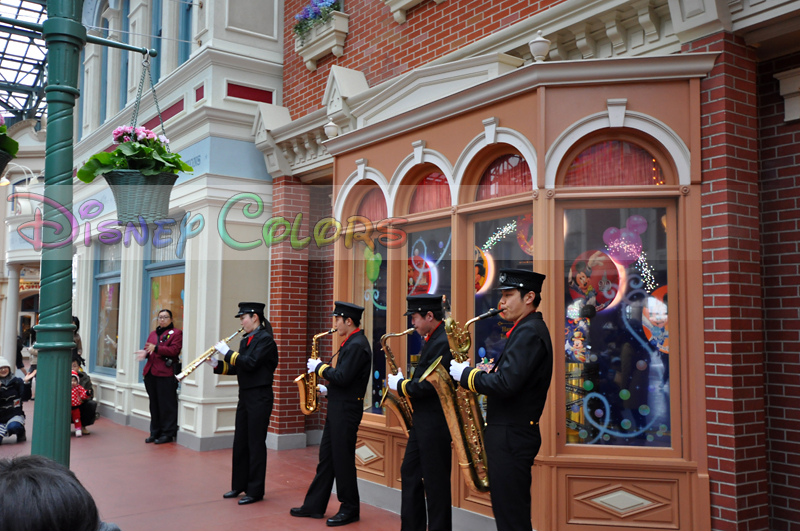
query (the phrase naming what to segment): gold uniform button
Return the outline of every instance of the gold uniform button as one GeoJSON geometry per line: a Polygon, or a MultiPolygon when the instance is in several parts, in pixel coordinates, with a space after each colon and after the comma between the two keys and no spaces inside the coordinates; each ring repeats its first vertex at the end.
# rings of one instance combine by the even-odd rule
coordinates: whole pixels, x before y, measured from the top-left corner
{"type": "Polygon", "coordinates": [[[534,423],[534,421],[530,421],[530,424],[533,425],[534,423]]]}

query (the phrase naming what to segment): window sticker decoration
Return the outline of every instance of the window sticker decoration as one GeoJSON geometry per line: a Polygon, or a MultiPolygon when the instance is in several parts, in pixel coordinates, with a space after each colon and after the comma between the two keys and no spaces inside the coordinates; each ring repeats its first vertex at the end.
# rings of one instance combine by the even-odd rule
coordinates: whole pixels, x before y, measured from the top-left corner
{"type": "Polygon", "coordinates": [[[534,252],[533,247],[533,226],[532,213],[517,217],[516,226],[516,235],[518,244],[523,251],[529,256],[533,256],[534,252]]]}

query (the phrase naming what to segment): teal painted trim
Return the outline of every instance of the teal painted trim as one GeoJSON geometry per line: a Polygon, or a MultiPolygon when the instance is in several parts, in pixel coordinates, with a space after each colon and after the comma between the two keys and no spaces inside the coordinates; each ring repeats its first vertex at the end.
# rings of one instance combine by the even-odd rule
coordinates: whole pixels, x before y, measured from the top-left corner
{"type": "MultiPolygon", "coordinates": [[[[120,55],[120,72],[121,80],[119,98],[119,109],[121,110],[125,108],[127,104],[128,67],[129,63],[129,50],[121,50],[120,55]]],[[[120,39],[122,43],[129,44],[129,34],[130,0],[122,0],[121,5],[121,12],[122,30],[120,33],[120,39]]]]}
{"type": "MultiPolygon", "coordinates": [[[[108,47],[103,46],[101,50],[100,92],[100,124],[106,123],[107,115],[108,90],[109,68],[109,52],[108,47]]],[[[107,38],[109,25],[108,20],[104,19],[102,23],[102,34],[103,38],[107,38]]]]}
{"type": "Polygon", "coordinates": [[[151,66],[151,72],[152,80],[154,84],[158,83],[160,79],[160,74],[162,42],[161,38],[163,29],[162,24],[162,0],[153,0],[151,14],[151,45],[158,55],[154,58],[150,60],[151,66]]]}
{"type": "Polygon", "coordinates": [[[180,11],[180,21],[179,38],[181,42],[179,44],[179,52],[178,63],[180,65],[187,61],[191,55],[192,39],[192,3],[185,3],[179,7],[180,11]]]}

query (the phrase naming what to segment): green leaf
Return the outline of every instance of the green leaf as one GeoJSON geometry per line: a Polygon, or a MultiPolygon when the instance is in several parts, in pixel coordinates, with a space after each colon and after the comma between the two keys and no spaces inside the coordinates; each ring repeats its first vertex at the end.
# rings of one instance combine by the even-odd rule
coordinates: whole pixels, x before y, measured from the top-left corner
{"type": "Polygon", "coordinates": [[[4,133],[0,133],[0,150],[4,151],[12,156],[12,158],[16,156],[19,146],[17,142],[12,138],[8,136],[4,133]]]}
{"type": "Polygon", "coordinates": [[[77,176],[82,182],[91,183],[96,177],[113,170],[117,167],[113,164],[114,158],[111,153],[101,152],[91,157],[82,168],[77,171],[77,176]]]}

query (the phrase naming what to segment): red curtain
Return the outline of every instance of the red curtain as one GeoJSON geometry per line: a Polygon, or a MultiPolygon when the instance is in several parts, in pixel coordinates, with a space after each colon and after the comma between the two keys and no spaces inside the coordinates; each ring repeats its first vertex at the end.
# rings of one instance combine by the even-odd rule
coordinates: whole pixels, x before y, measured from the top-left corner
{"type": "Polygon", "coordinates": [[[387,207],[384,195],[380,188],[376,187],[369,191],[362,199],[357,212],[358,215],[367,217],[371,221],[374,223],[387,218],[387,207]]]}
{"type": "Polygon", "coordinates": [[[576,157],[570,166],[566,174],[563,186],[583,186],[664,185],[663,173],[655,158],[649,152],[634,144],[622,141],[606,141],[594,145],[585,150],[576,157]]]}
{"type": "Polygon", "coordinates": [[[448,183],[444,175],[438,172],[433,172],[425,177],[416,187],[412,196],[409,209],[409,214],[429,211],[447,207],[451,205],[451,195],[448,183]]]}
{"type": "Polygon", "coordinates": [[[493,162],[484,173],[479,183],[476,197],[476,201],[502,197],[532,190],[532,178],[530,170],[526,161],[518,155],[504,155],[493,162]]]}

